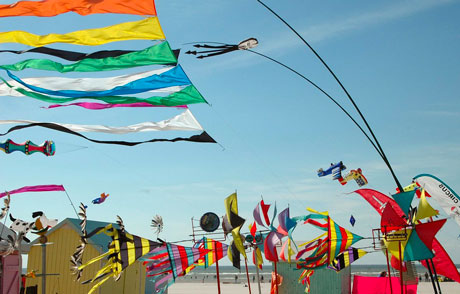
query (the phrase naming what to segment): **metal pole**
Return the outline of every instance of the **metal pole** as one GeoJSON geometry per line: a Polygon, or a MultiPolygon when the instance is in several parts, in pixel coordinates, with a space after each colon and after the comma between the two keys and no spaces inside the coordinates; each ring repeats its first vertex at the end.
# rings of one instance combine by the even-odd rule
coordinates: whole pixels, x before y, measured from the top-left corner
{"type": "Polygon", "coordinates": [[[435,294],[438,294],[435,283],[434,278],[432,273],[430,264],[428,260],[426,260],[427,267],[430,277],[434,291],[435,294]]]}
{"type": "MultiPolygon", "coordinates": [[[[221,294],[220,283],[219,268],[218,257],[216,247],[216,243],[214,240],[214,253],[216,261],[216,272],[217,280],[218,294],[221,294]]],[[[193,220],[192,221],[193,223],[193,220]]]]}
{"type": "Polygon", "coordinates": [[[275,288],[275,293],[278,294],[279,294],[278,289],[278,282],[277,284],[278,278],[277,267],[277,263],[275,260],[274,264],[275,274],[274,282],[275,288]]]}
{"type": "Polygon", "coordinates": [[[251,294],[251,291],[250,280],[248,271],[247,258],[245,258],[245,262],[246,272],[248,284],[249,294],[251,294]]]}
{"type": "Polygon", "coordinates": [[[442,294],[440,286],[438,279],[437,273],[435,267],[434,263],[432,259],[430,259],[428,260],[432,263],[431,264],[435,278],[436,282],[439,292],[439,294],[442,294]]]}
{"type": "Polygon", "coordinates": [[[41,244],[42,250],[42,294],[46,294],[46,242],[41,244]]]}
{"type": "MultiPolygon", "coordinates": [[[[260,282],[259,267],[257,258],[257,254],[256,256],[256,273],[258,285],[259,294],[261,294],[261,287],[260,282]]],[[[256,250],[257,246],[255,244],[254,246],[254,250],[256,250]]]]}
{"type": "Polygon", "coordinates": [[[386,250],[386,254],[387,266],[388,274],[390,289],[390,293],[393,294],[392,287],[391,276],[390,267],[388,253],[388,249],[384,249],[386,250]]]}
{"type": "Polygon", "coordinates": [[[400,278],[401,290],[401,294],[404,294],[404,290],[403,275],[403,269],[402,258],[402,254],[401,241],[398,241],[399,245],[399,254],[400,270],[400,278]]]}

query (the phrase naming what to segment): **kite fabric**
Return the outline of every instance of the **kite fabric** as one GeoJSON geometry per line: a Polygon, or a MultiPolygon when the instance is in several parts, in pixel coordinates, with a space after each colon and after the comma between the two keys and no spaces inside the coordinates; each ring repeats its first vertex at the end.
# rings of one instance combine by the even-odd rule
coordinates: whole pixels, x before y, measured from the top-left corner
{"type": "MultiPolygon", "coordinates": [[[[179,107],[184,104],[188,104],[207,103],[207,102],[194,86],[190,85],[176,92],[171,93],[167,96],[153,96],[146,98],[123,96],[113,96],[91,97],[64,98],[60,97],[54,97],[26,90],[18,87],[14,87],[14,92],[20,93],[24,96],[51,103],[65,103],[81,99],[88,99],[104,101],[110,105],[118,105],[122,104],[127,105],[131,104],[131,105],[140,103],[144,104],[146,103],[153,106],[158,106],[173,107],[171,106],[179,107]]],[[[93,104],[91,104],[93,108],[98,107],[93,104]]],[[[109,108],[112,106],[104,106],[104,108],[109,108]]],[[[64,107],[69,105],[60,105],[64,107]]],[[[86,106],[88,104],[82,104],[86,106]]],[[[122,107],[121,105],[116,107],[122,107]]]]}
{"type": "Polygon", "coordinates": [[[117,145],[128,146],[134,146],[147,143],[166,142],[175,142],[184,141],[202,143],[218,143],[210,136],[205,131],[198,135],[194,135],[188,138],[178,137],[171,139],[154,139],[143,141],[134,141],[136,142],[125,141],[98,140],[89,138],[77,132],[71,130],[60,125],[51,123],[31,123],[33,124],[15,126],[9,129],[6,133],[0,134],[0,136],[4,136],[14,131],[37,126],[54,130],[78,136],[94,143],[105,144],[117,145]]]}
{"type": "MultiPolygon", "coordinates": [[[[145,102],[141,102],[124,104],[106,104],[100,103],[84,102],[80,102],[82,103],[60,104],[56,104],[50,105],[47,107],[43,107],[41,108],[51,109],[61,107],[74,106],[78,106],[86,109],[95,110],[100,110],[113,108],[126,107],[130,108],[139,107],[168,107],[170,106],[158,105],[153,105],[145,102]]],[[[177,105],[176,108],[188,108],[187,105],[177,105]]]]}
{"type": "Polygon", "coordinates": [[[417,184],[423,188],[431,195],[431,199],[435,200],[449,216],[453,217],[459,226],[460,224],[460,199],[459,195],[440,179],[432,175],[426,174],[421,174],[414,178],[417,184]]]}
{"type": "Polygon", "coordinates": [[[331,266],[335,271],[339,271],[349,266],[353,262],[367,254],[369,252],[367,252],[363,250],[351,247],[345,251],[338,255],[333,261],[331,265],[331,266]]]}
{"type": "Polygon", "coordinates": [[[104,227],[97,228],[91,232],[82,236],[82,242],[87,244],[87,239],[94,235],[103,233],[112,238],[112,240],[108,247],[108,251],[84,263],[82,261],[84,245],[79,246],[71,257],[72,271],[77,276],[77,280],[80,280],[82,271],[89,265],[107,258],[107,262],[95,275],[92,279],[81,282],[83,284],[96,283],[87,294],[94,293],[99,287],[111,277],[118,280],[124,270],[138,259],[154,249],[161,246],[161,243],[155,242],[126,232],[121,218],[118,217],[118,223],[120,228],[115,228],[112,223],[104,227]]]}
{"type": "MultiPolygon", "coordinates": [[[[80,52],[57,49],[46,47],[37,47],[24,50],[0,50],[0,53],[12,53],[18,55],[28,53],[35,53],[44,54],[60,58],[65,60],[72,61],[80,61],[84,59],[101,59],[109,57],[117,57],[129,53],[135,52],[135,50],[106,50],[98,51],[91,53],[84,53],[80,52]]],[[[177,59],[181,50],[175,49],[173,52],[177,59]]]]}
{"type": "Polygon", "coordinates": [[[169,119],[157,122],[147,122],[121,127],[115,127],[100,125],[82,125],[74,124],[54,123],[38,122],[26,120],[0,120],[0,125],[4,124],[25,123],[38,125],[43,124],[50,124],[66,128],[74,132],[99,132],[113,134],[123,134],[140,132],[161,131],[179,130],[184,131],[199,131],[204,129],[188,109],[174,117],[169,119]]]}
{"type": "Polygon", "coordinates": [[[46,141],[40,145],[35,144],[29,140],[21,144],[13,142],[13,141],[9,139],[2,143],[0,141],[0,150],[3,150],[7,154],[17,151],[29,155],[36,153],[41,153],[47,156],[51,156],[55,155],[56,149],[54,141],[46,141]]]}
{"type": "MultiPolygon", "coordinates": [[[[436,253],[432,260],[436,268],[436,272],[439,274],[449,278],[459,283],[460,283],[460,274],[458,271],[456,266],[451,259],[448,254],[437,239],[434,237],[432,245],[432,250],[436,253]]],[[[425,260],[420,261],[424,267],[428,268],[425,260]]]]}
{"type": "Polygon", "coordinates": [[[7,191],[9,192],[0,193],[0,199],[8,194],[12,195],[13,194],[23,193],[28,192],[46,192],[59,191],[63,191],[65,192],[63,185],[38,185],[34,186],[26,186],[15,190],[7,191]]]}
{"type": "Polygon", "coordinates": [[[140,15],[157,15],[154,2],[153,0],[105,0],[101,1],[87,0],[43,0],[41,1],[20,1],[10,4],[4,4],[0,5],[0,17],[21,16],[27,16],[50,17],[69,12],[73,12],[82,15],[105,13],[127,14],[140,15]]]}
{"type": "Polygon", "coordinates": [[[156,65],[173,65],[177,64],[177,59],[170,47],[167,41],[155,45],[142,50],[129,53],[116,57],[108,57],[100,59],[86,59],[70,64],[62,64],[58,62],[47,59],[29,59],[8,65],[0,65],[0,68],[15,71],[20,71],[28,68],[42,70],[55,71],[63,73],[72,72],[86,72],[105,71],[125,69],[139,66],[156,65]]]}
{"type": "Polygon", "coordinates": [[[161,294],[171,285],[175,282],[176,278],[185,275],[188,268],[209,252],[209,250],[205,249],[186,247],[169,243],[165,243],[160,247],[156,248],[150,252],[147,256],[143,258],[147,273],[147,278],[153,278],[155,285],[155,293],[161,294]]]}
{"type": "MultiPolygon", "coordinates": [[[[460,283],[460,274],[457,269],[455,265],[448,254],[436,238],[433,238],[432,248],[435,254],[432,260],[438,273],[447,277],[460,283]]],[[[404,214],[394,200],[383,194],[377,191],[369,189],[361,189],[354,192],[360,195],[373,206],[374,209],[381,215],[386,205],[390,205],[397,213],[403,219],[404,214]]],[[[426,262],[422,260],[422,264],[426,267],[426,262]]]]}
{"type": "Polygon", "coordinates": [[[95,46],[117,41],[136,40],[164,40],[165,36],[163,32],[157,17],[150,17],[137,21],[121,23],[106,27],[93,29],[89,29],[62,34],[37,35],[22,31],[18,31],[0,32],[0,43],[18,43],[34,47],[39,47],[54,43],[68,43],[78,45],[88,45],[95,46]]]}
{"type": "Polygon", "coordinates": [[[244,246],[244,240],[240,233],[241,228],[246,220],[242,218],[238,215],[237,193],[235,192],[229,196],[224,200],[226,211],[226,217],[230,226],[233,239],[228,249],[228,256],[234,267],[240,269],[240,253],[244,256],[245,260],[247,258],[244,246]]]}
{"type": "Polygon", "coordinates": [[[362,196],[381,216],[388,202],[391,205],[398,215],[399,216],[404,218],[405,214],[392,198],[389,197],[382,193],[375,190],[369,189],[360,189],[353,192],[356,193],[362,196]]]}
{"type": "Polygon", "coordinates": [[[27,84],[9,71],[6,72],[12,79],[24,86],[34,91],[46,94],[53,95],[76,98],[91,97],[101,97],[115,95],[138,94],[147,91],[176,86],[182,86],[191,85],[190,81],[183,70],[181,66],[177,66],[173,67],[170,67],[165,71],[132,81],[132,82],[104,90],[100,91],[63,90],[51,90],[40,87],[27,84]]]}
{"type": "MultiPolygon", "coordinates": [[[[102,91],[125,85],[135,81],[141,79],[156,75],[160,75],[172,69],[172,67],[165,67],[163,68],[131,74],[110,77],[98,78],[66,78],[61,76],[47,77],[24,78],[20,81],[25,84],[43,88],[44,87],[54,91],[67,90],[71,89],[89,92],[96,91],[102,91]]],[[[3,96],[21,96],[21,94],[12,90],[4,83],[0,85],[0,94],[3,96]]],[[[155,92],[166,93],[168,94],[179,91],[183,88],[179,87],[166,87],[155,90],[155,92]]],[[[6,82],[12,85],[10,86],[18,86],[23,85],[13,80],[6,82]]]]}
{"type": "Polygon", "coordinates": [[[432,207],[428,202],[426,198],[426,194],[424,189],[422,187],[421,197],[420,195],[419,205],[418,205],[416,214],[414,220],[416,221],[422,219],[429,218],[434,216],[439,215],[439,212],[432,207]]]}
{"type": "Polygon", "coordinates": [[[328,252],[327,263],[330,265],[333,261],[340,253],[344,251],[356,242],[362,239],[362,237],[352,233],[344,228],[338,225],[328,216],[328,252]]]}
{"type": "Polygon", "coordinates": [[[187,272],[194,268],[195,265],[200,266],[207,268],[215,263],[216,261],[221,259],[227,255],[228,248],[229,246],[225,244],[215,240],[205,237],[204,237],[193,246],[196,248],[211,250],[206,254],[202,258],[198,259],[194,265],[187,268],[187,272]]]}
{"type": "Polygon", "coordinates": [[[270,225],[270,221],[268,215],[268,211],[270,207],[270,205],[269,204],[265,204],[263,200],[261,200],[257,205],[253,211],[253,215],[255,222],[261,226],[266,227],[270,225]],[[260,215],[260,210],[261,208],[262,212],[265,222],[265,224],[264,224],[260,215]]]}
{"type": "Polygon", "coordinates": [[[411,191],[394,194],[392,196],[393,198],[399,206],[403,212],[407,215],[409,214],[409,211],[411,207],[411,204],[415,194],[415,190],[411,191]]]}

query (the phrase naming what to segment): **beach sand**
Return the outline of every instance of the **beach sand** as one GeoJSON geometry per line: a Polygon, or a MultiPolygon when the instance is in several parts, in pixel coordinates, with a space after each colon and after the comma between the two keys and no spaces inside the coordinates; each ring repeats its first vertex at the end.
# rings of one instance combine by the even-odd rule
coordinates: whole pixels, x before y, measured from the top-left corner
{"type": "MultiPolygon", "coordinates": [[[[168,288],[168,294],[217,294],[217,284],[207,283],[177,283],[168,288]]],[[[224,294],[249,293],[248,288],[243,286],[245,284],[221,284],[221,293],[224,294]]],[[[444,282],[440,283],[441,289],[443,294],[460,294],[460,284],[452,282],[444,282]]],[[[425,282],[419,283],[417,294],[430,294],[434,293],[431,283],[425,282]]],[[[263,294],[270,294],[270,283],[262,283],[261,286],[261,290],[263,294]]],[[[251,289],[253,294],[258,294],[257,284],[251,284],[251,289]]]]}

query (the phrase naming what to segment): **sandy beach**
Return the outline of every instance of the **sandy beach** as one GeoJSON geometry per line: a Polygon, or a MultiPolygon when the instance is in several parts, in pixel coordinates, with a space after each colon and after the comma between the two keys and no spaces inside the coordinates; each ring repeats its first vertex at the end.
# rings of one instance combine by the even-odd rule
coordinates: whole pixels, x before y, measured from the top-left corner
{"type": "MultiPolygon", "coordinates": [[[[210,283],[177,283],[168,288],[168,294],[217,294],[217,285],[210,283]]],[[[243,285],[245,284],[221,284],[221,294],[249,293],[248,288],[243,285]]],[[[460,293],[460,284],[451,282],[440,283],[441,289],[443,294],[456,294],[460,293]]],[[[417,293],[422,294],[430,294],[434,293],[431,283],[423,282],[419,284],[417,293]]],[[[265,283],[261,285],[261,292],[264,294],[270,294],[270,283],[265,283]]],[[[251,289],[253,294],[258,294],[257,284],[251,284],[251,289]]],[[[297,294],[296,292],[291,294],[297,294]]]]}

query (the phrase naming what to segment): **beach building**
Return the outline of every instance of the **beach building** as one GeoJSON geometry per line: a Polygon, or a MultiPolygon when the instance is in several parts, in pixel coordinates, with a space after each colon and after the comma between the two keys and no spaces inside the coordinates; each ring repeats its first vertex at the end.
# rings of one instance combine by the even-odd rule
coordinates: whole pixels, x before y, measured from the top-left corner
{"type": "MultiPolygon", "coordinates": [[[[91,289],[93,285],[83,285],[75,280],[75,276],[70,273],[70,256],[74,253],[75,249],[80,243],[80,219],[67,218],[47,232],[46,259],[46,281],[45,286],[47,294],[76,294],[87,293],[91,289]]],[[[145,278],[146,272],[140,261],[137,261],[124,271],[119,281],[115,282],[112,278],[98,288],[95,293],[100,294],[120,294],[124,293],[137,294],[145,294],[145,278]]],[[[26,289],[26,293],[42,293],[42,277],[39,275],[43,272],[42,261],[42,253],[43,245],[39,243],[39,238],[30,243],[31,245],[28,258],[27,271],[35,270],[37,277],[27,279],[26,289]]],[[[83,263],[107,251],[111,238],[104,234],[98,234],[91,237],[84,253],[83,263]]],[[[81,281],[87,280],[93,278],[98,270],[105,264],[106,258],[84,269],[81,281]]],[[[86,228],[89,232],[98,227],[104,227],[110,223],[88,220],[86,228]]],[[[114,227],[119,227],[115,223],[114,227]]]]}
{"type": "MultiPolygon", "coordinates": [[[[9,247],[7,242],[8,236],[15,236],[16,234],[2,223],[0,223],[1,240],[0,243],[0,294],[4,294],[19,293],[21,285],[21,279],[22,263],[21,256],[18,250],[13,251],[12,253],[7,255],[8,247],[9,247]]],[[[28,244],[22,241],[20,249],[21,254],[27,254],[30,248],[28,244]]]]}

